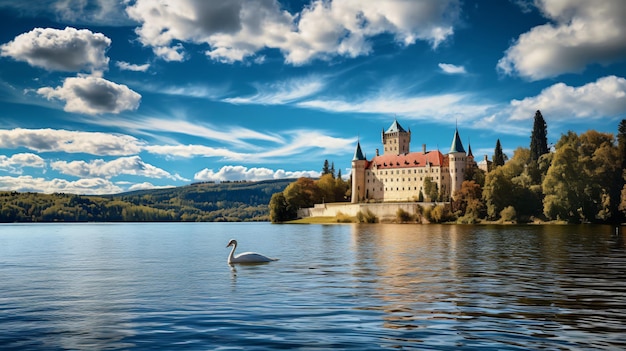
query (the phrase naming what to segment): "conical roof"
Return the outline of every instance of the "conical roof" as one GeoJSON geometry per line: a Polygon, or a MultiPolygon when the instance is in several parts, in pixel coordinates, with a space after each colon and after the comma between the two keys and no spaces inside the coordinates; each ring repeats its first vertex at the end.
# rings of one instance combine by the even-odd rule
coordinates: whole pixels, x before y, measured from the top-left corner
{"type": "Polygon", "coordinates": [[[465,150],[462,144],[461,139],[458,132],[458,128],[457,130],[456,128],[453,140],[449,153],[455,153],[459,152],[461,153],[465,153],[465,150]]]}
{"type": "Polygon", "coordinates": [[[354,161],[361,160],[366,160],[366,159],[361,149],[360,143],[361,142],[357,141],[357,145],[354,156],[352,160],[354,161]]]}

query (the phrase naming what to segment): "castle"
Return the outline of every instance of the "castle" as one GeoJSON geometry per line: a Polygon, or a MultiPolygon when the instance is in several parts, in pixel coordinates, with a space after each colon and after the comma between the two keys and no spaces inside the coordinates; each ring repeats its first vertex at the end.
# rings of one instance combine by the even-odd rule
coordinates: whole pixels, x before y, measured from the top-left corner
{"type": "Polygon", "coordinates": [[[433,201],[438,199],[429,199],[424,188],[425,180],[430,177],[430,182],[436,184],[440,199],[447,200],[453,196],[455,191],[460,189],[464,178],[465,170],[469,167],[476,167],[470,145],[467,154],[462,144],[457,127],[455,131],[450,150],[447,154],[442,154],[439,150],[427,152],[425,143],[421,152],[410,152],[411,130],[406,131],[395,119],[391,126],[386,130],[382,130],[383,155],[380,155],[377,148],[375,158],[367,160],[358,141],[352,162],[352,203],[371,202],[392,202],[417,201],[422,198],[433,201]]]}

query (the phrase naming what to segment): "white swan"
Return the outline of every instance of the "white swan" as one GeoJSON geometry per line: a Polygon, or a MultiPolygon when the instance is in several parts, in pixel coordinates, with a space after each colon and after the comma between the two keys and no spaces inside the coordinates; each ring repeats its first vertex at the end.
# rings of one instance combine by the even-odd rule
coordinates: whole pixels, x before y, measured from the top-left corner
{"type": "Polygon", "coordinates": [[[247,264],[258,263],[264,263],[274,261],[279,260],[275,258],[270,258],[258,253],[252,252],[246,252],[239,254],[235,256],[234,253],[237,246],[237,242],[235,239],[231,239],[226,247],[233,247],[228,258],[228,264],[241,263],[247,264]]]}

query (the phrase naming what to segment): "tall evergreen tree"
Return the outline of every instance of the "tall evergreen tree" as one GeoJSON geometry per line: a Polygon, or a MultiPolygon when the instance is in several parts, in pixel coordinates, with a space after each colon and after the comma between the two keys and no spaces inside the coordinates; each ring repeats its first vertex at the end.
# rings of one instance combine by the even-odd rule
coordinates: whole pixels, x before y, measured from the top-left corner
{"type": "Polygon", "coordinates": [[[504,156],[501,145],[500,141],[498,138],[494,152],[493,159],[493,167],[503,166],[505,162],[504,156]]]}
{"type": "Polygon", "coordinates": [[[331,173],[330,164],[329,166],[329,161],[326,159],[324,162],[322,172],[321,176],[322,175],[323,175],[331,173]]]}
{"type": "Polygon", "coordinates": [[[545,121],[540,111],[538,109],[535,114],[534,121],[533,130],[531,136],[530,151],[530,155],[531,161],[538,161],[541,156],[549,152],[548,148],[547,139],[547,126],[545,121]]]}
{"type": "Polygon", "coordinates": [[[335,177],[335,169],[334,162],[332,162],[331,165],[330,169],[330,173],[334,179],[335,177]]]}

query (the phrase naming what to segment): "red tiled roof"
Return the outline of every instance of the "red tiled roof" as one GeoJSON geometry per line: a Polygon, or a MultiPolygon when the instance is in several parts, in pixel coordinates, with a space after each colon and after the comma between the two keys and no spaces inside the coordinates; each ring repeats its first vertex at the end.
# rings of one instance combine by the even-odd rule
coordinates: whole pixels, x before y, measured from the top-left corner
{"type": "Polygon", "coordinates": [[[425,153],[421,152],[415,152],[397,155],[382,155],[374,157],[371,161],[368,162],[367,168],[370,169],[376,164],[377,168],[381,169],[402,168],[425,167],[428,162],[432,166],[448,166],[448,158],[439,151],[429,151],[425,153]]]}

